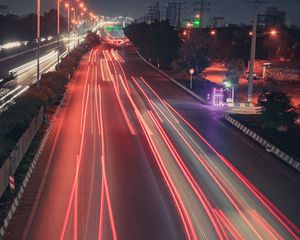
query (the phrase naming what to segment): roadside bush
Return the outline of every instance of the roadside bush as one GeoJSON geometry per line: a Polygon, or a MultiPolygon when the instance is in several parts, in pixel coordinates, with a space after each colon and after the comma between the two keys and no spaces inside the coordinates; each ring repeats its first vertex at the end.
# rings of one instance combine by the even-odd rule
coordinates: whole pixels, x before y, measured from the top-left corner
{"type": "Polygon", "coordinates": [[[266,128],[276,129],[280,131],[286,131],[289,127],[293,125],[297,119],[298,119],[299,115],[296,108],[292,105],[291,97],[282,92],[276,91],[274,92],[263,92],[259,97],[258,101],[258,105],[261,109],[257,112],[260,114],[260,119],[263,127],[266,128]]]}
{"type": "Polygon", "coordinates": [[[92,32],[88,32],[88,33],[85,39],[85,43],[88,48],[90,48],[94,47],[100,43],[100,39],[98,35],[96,33],[92,32]]]}

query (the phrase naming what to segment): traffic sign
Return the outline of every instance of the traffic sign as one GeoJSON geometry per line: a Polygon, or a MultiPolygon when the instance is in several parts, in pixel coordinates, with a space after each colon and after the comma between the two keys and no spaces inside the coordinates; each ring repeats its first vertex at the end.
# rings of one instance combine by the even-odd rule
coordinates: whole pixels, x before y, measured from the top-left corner
{"type": "Polygon", "coordinates": [[[15,181],[14,176],[10,176],[9,179],[10,190],[13,191],[15,190],[15,181]]]}

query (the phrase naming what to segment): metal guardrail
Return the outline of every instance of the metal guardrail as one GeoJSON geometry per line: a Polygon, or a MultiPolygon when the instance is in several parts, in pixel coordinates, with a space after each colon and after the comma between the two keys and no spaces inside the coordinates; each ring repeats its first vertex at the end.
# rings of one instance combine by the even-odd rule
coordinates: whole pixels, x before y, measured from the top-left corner
{"type": "Polygon", "coordinates": [[[246,135],[253,139],[255,141],[262,146],[269,149],[270,154],[271,153],[289,165],[297,171],[300,172],[300,163],[287,154],[259,135],[242,124],[238,121],[231,117],[227,115],[226,117],[225,115],[225,120],[241,131],[246,135]]]}

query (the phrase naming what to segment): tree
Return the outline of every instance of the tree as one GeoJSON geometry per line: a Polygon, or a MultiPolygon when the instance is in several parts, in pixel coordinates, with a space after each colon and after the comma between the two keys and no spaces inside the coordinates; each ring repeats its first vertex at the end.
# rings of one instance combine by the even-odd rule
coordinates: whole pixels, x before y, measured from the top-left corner
{"type": "Polygon", "coordinates": [[[210,62],[209,59],[208,54],[209,50],[207,38],[203,33],[202,31],[197,31],[195,30],[191,35],[189,40],[186,42],[181,44],[179,51],[179,57],[176,61],[175,65],[177,69],[183,71],[187,71],[192,68],[194,68],[196,73],[196,79],[198,79],[199,74],[203,71],[208,67],[210,62]]]}
{"type": "Polygon", "coordinates": [[[234,103],[234,93],[236,88],[237,88],[241,77],[244,73],[245,69],[245,65],[243,61],[243,60],[238,59],[240,60],[232,60],[228,62],[225,66],[226,66],[227,70],[225,77],[224,82],[225,87],[230,88],[231,88],[232,100],[234,103]]]}
{"type": "Polygon", "coordinates": [[[240,79],[243,75],[245,70],[245,65],[243,61],[244,60],[238,59],[240,60],[232,60],[225,64],[225,66],[227,69],[226,77],[225,81],[230,82],[232,85],[237,86],[238,86],[240,79]]]}
{"type": "Polygon", "coordinates": [[[154,61],[165,67],[169,67],[172,61],[177,57],[180,41],[178,32],[167,22],[156,22],[149,25],[145,23],[134,23],[126,27],[124,31],[125,35],[129,38],[147,59],[151,59],[154,61]]]}
{"type": "Polygon", "coordinates": [[[258,101],[258,105],[260,108],[259,112],[261,121],[264,128],[277,129],[281,131],[284,131],[293,124],[294,124],[299,116],[296,109],[292,104],[290,95],[289,97],[284,93],[278,91],[270,92],[265,91],[259,96],[258,101]]]}
{"type": "Polygon", "coordinates": [[[99,44],[100,43],[100,39],[98,35],[96,33],[92,32],[88,32],[87,37],[86,35],[85,41],[86,45],[90,48],[95,46],[99,44]]]}

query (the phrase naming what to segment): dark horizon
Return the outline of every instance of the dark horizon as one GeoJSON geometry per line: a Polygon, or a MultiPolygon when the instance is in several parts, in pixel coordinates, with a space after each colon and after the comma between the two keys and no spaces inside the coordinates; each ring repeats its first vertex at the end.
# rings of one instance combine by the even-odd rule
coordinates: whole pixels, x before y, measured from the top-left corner
{"type": "MultiPolygon", "coordinates": [[[[108,1],[100,0],[88,0],[88,5],[98,14],[107,16],[130,15],[135,18],[143,17],[146,13],[148,4],[154,2],[150,0],[129,0],[125,1],[115,0],[108,1]]],[[[205,13],[207,19],[214,16],[219,17],[223,17],[230,23],[234,23],[238,24],[243,23],[250,23],[252,19],[252,7],[250,3],[245,3],[245,1],[237,0],[226,1],[210,0],[210,11],[205,13]]],[[[287,20],[289,24],[293,24],[300,25],[300,16],[297,11],[300,7],[300,1],[274,1],[267,4],[262,4],[260,7],[260,13],[263,13],[266,7],[272,6],[276,7],[280,10],[286,11],[287,15],[287,20]]],[[[29,6],[35,6],[36,0],[29,0],[20,4],[17,0],[1,0],[0,4],[8,5],[10,11],[19,15],[32,13],[36,10],[29,6]]],[[[186,2],[183,17],[189,18],[192,14],[193,10],[192,1],[190,0],[186,2]]],[[[55,0],[47,0],[42,3],[42,10],[43,12],[55,7],[55,0]]],[[[164,17],[164,7],[168,1],[164,0],[163,1],[159,1],[161,6],[162,17],[164,17]]]]}

